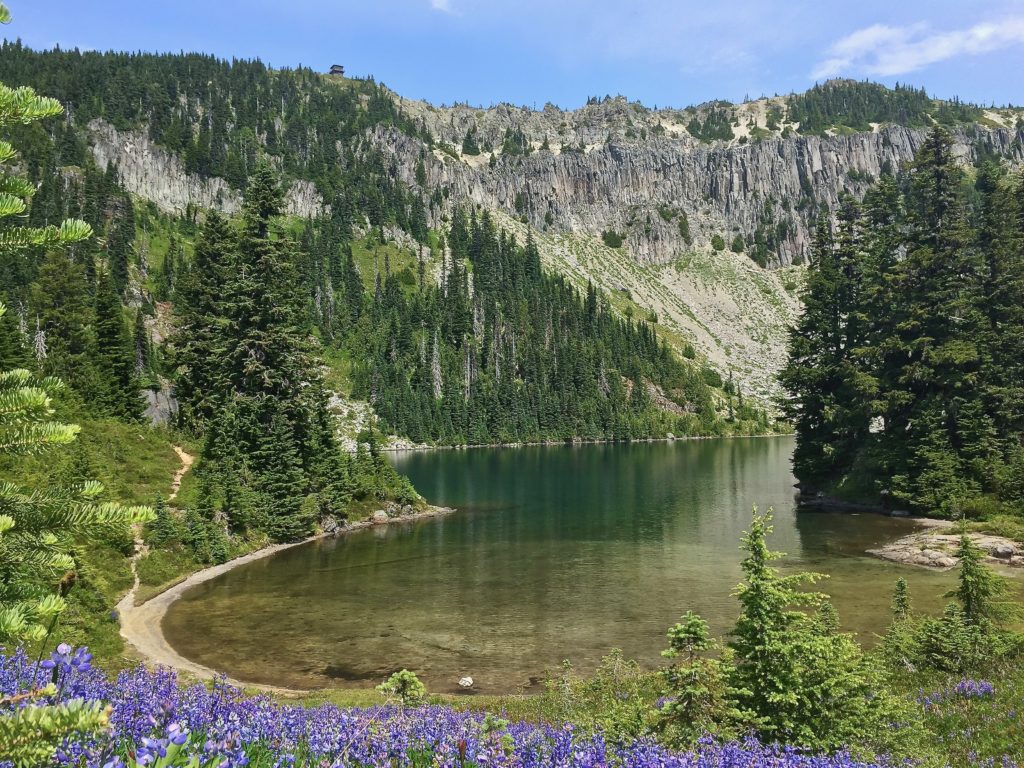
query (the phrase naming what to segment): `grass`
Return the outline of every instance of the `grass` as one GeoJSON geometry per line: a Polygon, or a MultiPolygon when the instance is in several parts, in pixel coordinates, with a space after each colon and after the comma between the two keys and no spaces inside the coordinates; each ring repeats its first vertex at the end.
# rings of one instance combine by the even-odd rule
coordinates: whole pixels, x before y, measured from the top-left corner
{"type": "Polygon", "coordinates": [[[968,531],[983,533],[1004,537],[1024,544],[1024,517],[1008,514],[998,514],[984,520],[967,522],[966,527],[968,531]]]}
{"type": "MultiPolygon", "coordinates": [[[[352,242],[353,259],[359,272],[366,290],[372,294],[378,270],[383,280],[385,260],[389,262],[391,272],[397,276],[404,292],[409,295],[417,291],[418,273],[418,254],[400,246],[396,242],[380,243],[377,237],[371,234],[352,242]]],[[[440,256],[433,246],[429,248],[424,246],[424,257],[427,261],[426,270],[428,281],[436,270],[440,256]]],[[[429,238],[431,243],[436,242],[436,236],[429,238]]]]}
{"type": "Polygon", "coordinates": [[[107,669],[118,669],[127,663],[118,622],[111,608],[130,589],[133,579],[126,554],[131,542],[126,538],[121,541],[95,543],[77,553],[79,562],[78,581],[68,595],[68,607],[61,615],[53,636],[73,645],[88,645],[98,664],[107,669]]]}
{"type": "Polygon", "coordinates": [[[82,426],[78,438],[66,449],[41,455],[0,460],[0,472],[14,483],[30,487],[55,482],[75,482],[85,478],[97,479],[104,484],[109,499],[125,503],[150,504],[158,493],[166,496],[170,491],[173,476],[180,466],[180,461],[172,446],[180,440],[170,430],[139,424],[127,424],[111,418],[82,417],[66,413],[58,413],[58,418],[82,426]]]}
{"type": "MultiPolygon", "coordinates": [[[[1021,708],[1024,697],[1024,669],[1018,660],[995,665],[974,677],[992,681],[994,688],[994,695],[976,698],[949,696],[942,701],[926,708],[924,723],[942,763],[955,766],[984,766],[991,759],[998,767],[1006,757],[1019,763],[1024,760],[1024,712],[1021,708]]],[[[914,698],[945,689],[961,677],[932,673],[909,676],[900,682],[907,695],[914,698]]]]}
{"type": "Polygon", "coordinates": [[[196,562],[190,553],[180,546],[151,550],[137,562],[137,571],[140,583],[136,596],[136,602],[141,604],[181,582],[188,576],[204,567],[202,564],[196,562]]]}
{"type": "MultiPolygon", "coordinates": [[[[107,499],[130,504],[151,504],[158,493],[168,496],[174,475],[180,467],[180,461],[172,446],[182,442],[171,430],[138,424],[126,424],[115,419],[83,416],[79,410],[64,402],[58,409],[58,419],[81,425],[81,430],[76,440],[65,449],[40,455],[0,459],[0,476],[24,487],[45,487],[51,484],[79,482],[84,479],[97,479],[105,485],[107,499]]],[[[53,634],[64,642],[89,646],[99,665],[113,669],[127,664],[113,607],[133,584],[129,560],[132,547],[132,536],[125,530],[106,539],[78,547],[74,554],[78,563],[78,580],[68,595],[68,607],[53,634]]]]}

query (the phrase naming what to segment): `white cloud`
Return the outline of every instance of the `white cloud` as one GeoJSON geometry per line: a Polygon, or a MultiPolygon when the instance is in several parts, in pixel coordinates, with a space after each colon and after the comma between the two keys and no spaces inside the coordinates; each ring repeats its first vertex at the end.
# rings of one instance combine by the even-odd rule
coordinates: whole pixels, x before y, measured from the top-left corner
{"type": "Polygon", "coordinates": [[[997,22],[983,22],[967,28],[938,32],[930,30],[926,25],[892,26],[877,24],[858,30],[834,43],[829,49],[827,57],[812,70],[812,78],[821,79],[854,72],[880,76],[896,76],[919,70],[929,65],[961,56],[982,54],[1017,45],[1024,45],[1024,17],[1010,17],[997,22]]]}
{"type": "Polygon", "coordinates": [[[453,13],[453,9],[450,0],[430,0],[431,7],[435,10],[445,13],[453,13]]]}

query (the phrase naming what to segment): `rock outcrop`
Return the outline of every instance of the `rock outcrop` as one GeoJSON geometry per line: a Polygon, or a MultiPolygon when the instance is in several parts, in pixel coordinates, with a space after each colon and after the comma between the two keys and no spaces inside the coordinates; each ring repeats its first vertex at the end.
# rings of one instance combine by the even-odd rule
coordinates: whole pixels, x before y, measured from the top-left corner
{"type": "MultiPolygon", "coordinates": [[[[830,136],[773,136],[757,142],[702,144],[688,137],[658,135],[639,140],[617,137],[605,129],[596,144],[584,144],[582,150],[568,151],[555,147],[512,156],[499,152],[457,157],[440,150],[427,151],[423,142],[382,126],[372,132],[373,144],[392,157],[403,180],[415,186],[417,164],[422,160],[426,193],[443,189],[450,204],[469,202],[524,218],[535,228],[596,236],[610,230],[623,235],[629,252],[640,262],[664,264],[691,250],[708,248],[715,234],[730,244],[738,233],[745,239],[759,237],[774,244],[765,257],[768,267],[804,262],[811,246],[812,218],[820,204],[834,210],[843,192],[861,196],[883,170],[894,170],[911,160],[927,134],[924,130],[892,126],[870,132],[830,136]]],[[[1024,157],[1017,130],[979,127],[956,133],[956,152],[965,158],[983,150],[1020,162],[1024,157]]],[[[595,131],[581,131],[582,141],[593,138],[595,131]]],[[[513,119],[506,108],[496,108],[495,113],[513,119]]],[[[530,128],[529,116],[521,125],[530,128]]]]}
{"type": "MultiPolygon", "coordinates": [[[[241,210],[241,195],[223,179],[215,177],[204,177],[188,172],[180,158],[152,142],[145,131],[119,131],[111,124],[95,118],[88,126],[91,147],[94,159],[99,167],[105,169],[111,164],[116,165],[121,183],[131,194],[151,201],[164,212],[184,213],[189,207],[201,209],[214,209],[231,215],[241,210]]],[[[288,214],[305,218],[317,215],[324,209],[322,197],[312,183],[299,179],[291,184],[285,195],[285,209],[288,214]]]]}
{"type": "MultiPolygon", "coordinates": [[[[947,521],[926,521],[927,530],[911,534],[876,549],[868,550],[869,554],[888,560],[901,563],[945,570],[955,567],[959,562],[955,553],[960,541],[960,535],[951,533],[952,524],[947,521]]],[[[986,534],[973,533],[968,534],[972,541],[984,554],[985,563],[1014,566],[1024,566],[1024,546],[1008,538],[986,534]]]]}

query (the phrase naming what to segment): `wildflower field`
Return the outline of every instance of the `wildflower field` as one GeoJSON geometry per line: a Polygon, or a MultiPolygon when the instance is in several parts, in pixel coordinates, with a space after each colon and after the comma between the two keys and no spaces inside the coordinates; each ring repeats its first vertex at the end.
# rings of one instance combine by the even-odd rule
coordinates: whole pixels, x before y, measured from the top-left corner
{"type": "MultiPolygon", "coordinates": [[[[225,683],[180,685],[175,673],[167,669],[148,670],[140,666],[112,677],[91,666],[88,651],[63,645],[43,661],[31,657],[22,650],[0,655],[0,701],[6,711],[76,702],[103,710],[105,725],[92,731],[74,733],[64,739],[50,764],[96,768],[134,768],[138,766],[208,768],[303,766],[493,766],[582,768],[592,766],[635,766],[639,768],[843,768],[937,763],[935,759],[859,760],[845,753],[817,755],[791,747],[762,744],[752,738],[721,743],[705,737],[690,751],[673,752],[649,738],[622,738],[570,724],[514,723],[487,713],[461,711],[437,704],[414,707],[391,706],[345,709],[329,704],[312,707],[286,705],[266,696],[248,696],[225,683]]],[[[979,727],[995,715],[997,686],[986,680],[961,679],[917,696],[918,704],[944,735],[937,738],[963,755],[951,764],[1014,767],[1013,759],[982,757],[968,748],[979,727]]],[[[5,759],[0,740],[0,767],[17,765],[5,759]]],[[[1003,731],[1003,738],[1017,738],[1018,734],[1003,731]]]]}

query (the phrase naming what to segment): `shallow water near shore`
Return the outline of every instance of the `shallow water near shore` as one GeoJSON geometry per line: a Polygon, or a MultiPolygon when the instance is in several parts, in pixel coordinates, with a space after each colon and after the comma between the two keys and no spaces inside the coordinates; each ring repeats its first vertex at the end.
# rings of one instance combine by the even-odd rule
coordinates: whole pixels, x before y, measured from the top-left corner
{"type": "Polygon", "coordinates": [[[393,460],[430,502],[458,508],[452,516],[380,527],[296,547],[238,567],[186,592],[169,610],[162,626],[171,645],[185,657],[243,680],[295,688],[375,685],[394,669],[411,668],[436,692],[456,692],[459,677],[472,675],[479,693],[536,691],[539,679],[567,658],[581,671],[589,671],[614,646],[651,667],[658,665],[667,627],[689,608],[703,614],[717,634],[729,630],[738,609],[729,592],[741,578],[739,540],[748,525],[752,505],[776,508],[771,548],[789,553],[778,565],[784,570],[807,569],[830,574],[820,587],[832,594],[844,627],[868,642],[888,624],[891,589],[899,575],[908,579],[916,608],[938,610],[956,575],[889,563],[864,555],[865,550],[912,531],[914,522],[878,516],[796,511],[790,463],[794,439],[781,437],[453,451],[418,451],[396,454],[393,460]]]}

